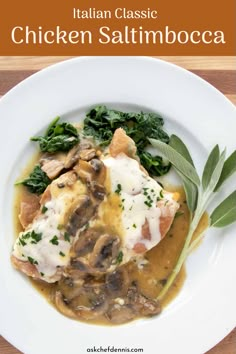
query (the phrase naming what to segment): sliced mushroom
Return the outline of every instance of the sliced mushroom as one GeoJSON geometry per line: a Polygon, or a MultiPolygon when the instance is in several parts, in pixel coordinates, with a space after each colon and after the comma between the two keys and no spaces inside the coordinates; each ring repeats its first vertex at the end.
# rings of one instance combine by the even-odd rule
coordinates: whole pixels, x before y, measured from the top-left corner
{"type": "Polygon", "coordinates": [[[106,190],[104,186],[100,184],[95,181],[91,181],[90,185],[89,183],[89,188],[93,196],[97,199],[102,201],[104,199],[106,192],[106,190]]]}
{"type": "Polygon", "coordinates": [[[106,283],[105,281],[106,288],[108,293],[112,298],[125,296],[127,294],[129,283],[129,277],[127,271],[124,267],[120,267],[111,273],[108,273],[106,277],[106,283]]]}
{"type": "Polygon", "coordinates": [[[82,259],[77,258],[73,258],[71,261],[71,267],[72,269],[80,271],[82,273],[91,273],[92,271],[88,264],[82,259]]]}
{"type": "Polygon", "coordinates": [[[89,161],[95,157],[96,155],[96,150],[94,149],[83,149],[85,150],[81,150],[79,155],[80,159],[84,160],[85,161],[89,161]]]}
{"type": "Polygon", "coordinates": [[[94,180],[100,185],[104,185],[104,184],[106,177],[106,168],[103,162],[100,160],[96,158],[97,159],[92,159],[89,163],[93,170],[93,180],[94,180]]]}
{"type": "Polygon", "coordinates": [[[74,211],[71,216],[67,227],[67,231],[70,235],[75,236],[77,231],[86,224],[88,223],[88,222],[94,215],[96,208],[92,203],[90,198],[86,195],[82,195],[80,199],[80,203],[76,209],[74,211]]]}
{"type": "Polygon", "coordinates": [[[70,302],[70,306],[79,318],[86,320],[91,320],[96,318],[99,316],[104,314],[108,308],[108,300],[105,293],[104,288],[104,284],[100,283],[93,282],[85,285],[83,289],[83,293],[74,299],[70,302]]]}
{"type": "Polygon", "coordinates": [[[102,235],[101,235],[95,245],[89,261],[91,266],[98,269],[100,271],[104,271],[108,270],[114,260],[117,258],[119,250],[120,243],[120,239],[116,236],[113,236],[106,234],[102,235]]]}
{"type": "Polygon", "coordinates": [[[74,280],[81,280],[87,277],[87,275],[91,273],[90,270],[90,268],[83,268],[83,265],[87,266],[86,264],[82,263],[76,265],[78,265],[78,267],[72,266],[68,266],[64,271],[64,275],[73,279],[74,280]],[[79,267],[80,266],[82,267],[79,267]]]}
{"type": "Polygon", "coordinates": [[[83,160],[79,160],[79,163],[76,164],[74,168],[74,169],[78,174],[78,175],[83,182],[88,183],[86,182],[90,182],[93,180],[93,176],[94,172],[93,168],[90,164],[89,162],[83,160]]]}
{"type": "Polygon", "coordinates": [[[42,165],[42,169],[52,181],[54,179],[61,173],[64,168],[64,163],[60,161],[56,160],[49,160],[42,165]]]}
{"type": "Polygon", "coordinates": [[[82,150],[89,149],[93,148],[93,145],[91,141],[84,139],[80,142],[80,149],[82,150]]]}
{"type": "Polygon", "coordinates": [[[57,309],[64,315],[71,318],[76,319],[77,317],[73,310],[70,308],[68,306],[63,299],[61,292],[57,291],[56,291],[54,299],[54,302],[57,309]]]}
{"type": "Polygon", "coordinates": [[[132,306],[128,305],[124,305],[114,304],[114,305],[110,307],[108,311],[106,312],[106,316],[108,320],[115,324],[120,324],[125,323],[130,321],[136,317],[136,313],[132,306]]]}
{"type": "Polygon", "coordinates": [[[59,189],[66,187],[72,187],[78,179],[78,176],[76,172],[72,170],[73,171],[69,171],[63,174],[58,178],[57,178],[55,182],[58,188],[61,188],[59,189]]]}
{"type": "Polygon", "coordinates": [[[44,153],[40,160],[41,167],[42,169],[52,181],[54,179],[61,173],[64,168],[65,158],[66,160],[66,154],[64,153],[57,153],[53,154],[49,153],[44,153]]]}
{"type": "Polygon", "coordinates": [[[100,235],[101,234],[97,231],[91,228],[88,229],[84,231],[80,234],[78,239],[75,243],[73,247],[73,250],[76,255],[76,256],[80,257],[85,255],[92,251],[97,240],[100,235]]]}
{"type": "Polygon", "coordinates": [[[127,300],[130,305],[134,308],[138,315],[146,316],[150,316],[159,314],[161,311],[161,307],[160,302],[149,298],[145,296],[138,291],[137,286],[133,286],[129,288],[127,295],[127,300]]]}
{"type": "Polygon", "coordinates": [[[67,153],[64,166],[65,166],[66,169],[68,169],[75,165],[79,159],[80,150],[80,146],[81,145],[77,144],[67,153]]]}
{"type": "Polygon", "coordinates": [[[84,280],[82,279],[75,279],[71,277],[63,277],[59,280],[58,285],[58,286],[64,298],[68,300],[69,301],[71,300],[82,293],[83,289],[84,280]]]}
{"type": "Polygon", "coordinates": [[[159,314],[161,311],[161,307],[159,301],[156,301],[145,296],[139,292],[136,283],[129,288],[126,296],[120,299],[124,304],[117,303],[116,299],[111,303],[107,312],[106,317],[112,322],[118,324],[124,323],[130,321],[136,317],[143,316],[151,316],[159,314]]]}
{"type": "Polygon", "coordinates": [[[100,172],[104,165],[102,161],[96,158],[93,158],[90,162],[90,164],[95,172],[98,173],[100,172]]]}

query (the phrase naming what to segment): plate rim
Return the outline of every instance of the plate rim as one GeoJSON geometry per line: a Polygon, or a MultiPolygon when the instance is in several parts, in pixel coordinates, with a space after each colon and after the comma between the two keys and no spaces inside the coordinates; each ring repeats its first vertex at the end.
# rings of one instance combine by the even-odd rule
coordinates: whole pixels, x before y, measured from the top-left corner
{"type": "MultiPolygon", "coordinates": [[[[119,58],[119,60],[127,60],[127,58],[141,61],[145,60],[146,61],[159,62],[164,63],[168,66],[171,66],[178,70],[188,74],[195,77],[195,79],[202,81],[206,85],[212,90],[213,89],[219,95],[220,93],[221,99],[225,100],[236,112],[236,108],[234,104],[217,89],[212,85],[197,75],[187,70],[172,63],[167,62],[160,59],[147,57],[134,57],[130,56],[126,57],[104,57],[98,56],[100,57],[79,57],[68,59],[59,63],[54,64],[47,67],[35,73],[18,84],[10,90],[1,98],[0,103],[0,108],[4,104],[5,100],[11,99],[12,94],[13,95],[26,84],[27,84],[32,80],[34,81],[37,77],[45,75],[49,72],[60,67],[70,65],[70,62],[74,62],[74,61],[78,62],[90,60],[93,61],[99,58],[99,60],[102,58],[119,58]]],[[[13,340],[9,337],[3,333],[2,335],[14,345],[21,350],[25,348],[20,348],[19,344],[15,344],[13,340]]],[[[219,340],[216,344],[221,341],[221,339],[225,337],[233,328],[228,328],[222,338],[219,338],[219,340]]],[[[3,331],[1,325],[1,334],[3,331]]]]}

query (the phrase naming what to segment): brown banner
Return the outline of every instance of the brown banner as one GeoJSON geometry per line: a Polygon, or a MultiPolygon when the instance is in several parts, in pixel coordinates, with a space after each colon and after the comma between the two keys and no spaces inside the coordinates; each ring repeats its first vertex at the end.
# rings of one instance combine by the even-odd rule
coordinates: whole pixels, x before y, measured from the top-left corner
{"type": "Polygon", "coordinates": [[[142,1],[126,0],[68,0],[64,1],[48,0],[33,1],[29,0],[8,0],[0,3],[0,55],[110,55],[229,55],[236,55],[236,0],[191,0],[148,0],[142,1]]]}

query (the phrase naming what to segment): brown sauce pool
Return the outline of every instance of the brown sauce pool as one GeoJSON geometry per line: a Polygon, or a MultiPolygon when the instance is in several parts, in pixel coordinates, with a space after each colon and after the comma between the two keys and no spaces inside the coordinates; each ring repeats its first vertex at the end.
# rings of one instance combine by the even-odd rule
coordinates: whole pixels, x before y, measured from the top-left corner
{"type": "MultiPolygon", "coordinates": [[[[175,218],[171,227],[164,239],[156,246],[146,254],[145,258],[148,262],[141,267],[133,261],[130,262],[125,266],[128,271],[131,281],[137,281],[142,294],[150,298],[155,299],[163,288],[176,263],[183,246],[187,234],[189,223],[189,212],[187,206],[183,188],[179,187],[172,187],[167,190],[177,191],[180,195],[179,201],[180,207],[179,212],[183,213],[175,218]]],[[[30,193],[23,186],[17,186],[14,204],[14,221],[16,236],[22,229],[18,219],[20,206],[20,202],[30,197],[30,193]]],[[[183,266],[174,283],[163,300],[161,305],[164,307],[175,298],[183,286],[186,275],[185,267],[183,266]]],[[[55,292],[59,289],[58,283],[51,284],[38,280],[30,280],[33,286],[53,305],[53,300],[55,292]]],[[[204,214],[194,238],[207,227],[208,219],[207,214],[204,214]]],[[[94,320],[85,321],[95,324],[112,325],[103,315],[94,320]]],[[[23,173],[21,177],[27,176],[32,169],[39,156],[37,155],[32,160],[23,173]]]]}

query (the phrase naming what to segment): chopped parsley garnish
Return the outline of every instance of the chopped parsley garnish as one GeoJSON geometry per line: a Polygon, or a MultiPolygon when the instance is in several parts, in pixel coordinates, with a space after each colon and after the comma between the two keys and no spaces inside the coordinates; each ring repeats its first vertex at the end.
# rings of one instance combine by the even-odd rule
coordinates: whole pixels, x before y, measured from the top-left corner
{"type": "Polygon", "coordinates": [[[65,257],[65,254],[64,253],[60,251],[59,254],[60,256],[65,257]]]}
{"type": "Polygon", "coordinates": [[[43,214],[46,213],[46,212],[48,209],[44,204],[41,210],[41,211],[43,214]]]}
{"type": "Polygon", "coordinates": [[[144,200],[144,204],[148,206],[150,209],[152,206],[152,201],[150,201],[146,200],[145,202],[144,200]]]}
{"type": "Polygon", "coordinates": [[[143,188],[143,194],[146,198],[146,201],[145,199],[144,204],[148,206],[150,208],[152,207],[154,200],[153,198],[155,198],[155,192],[152,188],[151,190],[148,188],[143,188]],[[151,193],[152,195],[149,194],[151,193]]]}
{"type": "Polygon", "coordinates": [[[119,251],[116,261],[117,264],[120,264],[122,262],[123,258],[123,252],[121,251],[119,251]]]}
{"type": "Polygon", "coordinates": [[[28,261],[33,265],[38,265],[38,262],[33,258],[29,256],[28,257],[28,261]]]}
{"type": "Polygon", "coordinates": [[[121,202],[121,204],[119,204],[119,207],[123,210],[124,210],[124,206],[121,202]]]}
{"type": "Polygon", "coordinates": [[[43,271],[42,273],[41,271],[40,274],[43,278],[44,274],[43,271]]]}
{"type": "Polygon", "coordinates": [[[131,225],[134,227],[132,228],[137,228],[137,225],[135,224],[131,225]]]}
{"type": "Polygon", "coordinates": [[[144,202],[144,204],[148,206],[148,208],[151,208],[153,206],[153,202],[154,204],[159,201],[163,198],[164,198],[162,191],[162,189],[159,194],[160,195],[157,195],[155,190],[153,189],[154,188],[150,189],[146,187],[144,188],[143,189],[143,194],[146,198],[144,202]]]}
{"type": "Polygon", "coordinates": [[[23,247],[27,244],[23,239],[19,238],[19,245],[22,245],[23,247]]]}
{"type": "Polygon", "coordinates": [[[59,244],[58,239],[58,238],[56,235],[54,236],[53,237],[49,242],[53,244],[54,245],[58,245],[59,244]]]}
{"type": "Polygon", "coordinates": [[[19,245],[20,243],[23,247],[27,244],[26,240],[30,240],[31,239],[30,243],[33,244],[37,244],[40,240],[41,242],[42,236],[42,234],[41,233],[37,233],[33,230],[30,232],[28,232],[22,235],[19,239],[19,245]]]}
{"type": "Polygon", "coordinates": [[[41,241],[42,237],[42,233],[37,233],[33,230],[31,233],[31,237],[32,239],[31,243],[36,244],[40,241],[41,241]]]}
{"type": "Polygon", "coordinates": [[[118,193],[116,194],[120,195],[122,188],[121,184],[117,184],[117,189],[116,187],[115,193],[118,193]]]}
{"type": "Polygon", "coordinates": [[[64,236],[65,241],[71,242],[70,241],[70,235],[66,232],[65,231],[64,236]]]}
{"type": "Polygon", "coordinates": [[[28,232],[24,234],[20,237],[25,240],[30,238],[31,236],[31,232],[28,232]]]}

